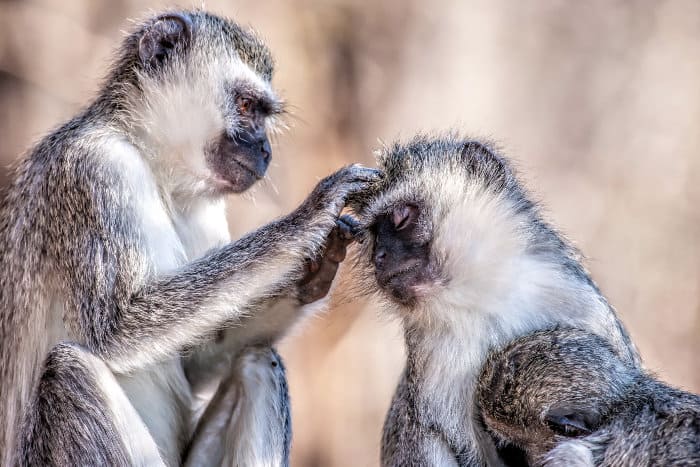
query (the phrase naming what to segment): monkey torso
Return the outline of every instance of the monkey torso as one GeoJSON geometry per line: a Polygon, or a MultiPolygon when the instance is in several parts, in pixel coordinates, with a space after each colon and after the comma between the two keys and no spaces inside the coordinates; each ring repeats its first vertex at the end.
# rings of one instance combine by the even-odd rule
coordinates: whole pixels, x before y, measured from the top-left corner
{"type": "MultiPolygon", "coordinates": [[[[153,273],[157,276],[164,276],[178,268],[200,257],[210,249],[224,245],[230,239],[223,200],[195,200],[184,210],[175,205],[168,206],[164,203],[147,166],[134,162],[125,147],[125,162],[138,176],[131,179],[141,181],[142,185],[134,187],[136,199],[141,202],[133,208],[143,224],[143,231],[150,235],[143,239],[153,273]]],[[[180,461],[180,456],[194,428],[192,392],[180,356],[163,362],[116,376],[129,399],[141,416],[169,465],[177,465],[180,461]]]]}
{"type": "MultiPolygon", "coordinates": [[[[8,246],[1,258],[6,271],[2,317],[4,336],[14,335],[3,344],[4,371],[12,371],[6,359],[15,359],[17,364],[13,377],[35,381],[47,353],[56,344],[65,340],[85,344],[84,337],[77,330],[75,307],[80,305],[80,299],[67,285],[70,273],[80,274],[94,287],[109,286],[109,281],[103,282],[104,276],[110,273],[111,261],[119,261],[118,257],[109,257],[105,263],[89,265],[93,270],[70,271],[75,266],[53,251],[85,248],[77,241],[95,241],[87,247],[101,250],[101,223],[126,226],[122,235],[132,244],[143,278],[165,277],[176,269],[196,259],[212,248],[223,245],[230,240],[223,198],[189,200],[185,205],[164,197],[142,155],[130,142],[117,132],[95,131],[89,136],[76,132],[69,125],[65,129],[63,147],[49,149],[60,153],[60,161],[46,160],[41,146],[23,162],[20,175],[8,194],[3,228],[0,232],[3,244],[8,246]],[[81,189],[118,191],[119,206],[99,206],[108,217],[93,219],[90,206],[85,206],[72,193],[81,189]],[[82,186],[83,180],[91,176],[91,166],[122,179],[94,180],[93,186],[82,186]],[[24,315],[12,316],[18,307],[23,309],[24,315]],[[72,168],[80,174],[66,174],[72,168]]],[[[157,443],[164,460],[171,465],[179,464],[182,450],[193,429],[191,391],[179,356],[142,368],[125,371],[115,370],[115,376],[157,443]]],[[[22,394],[20,398],[26,400],[30,395],[22,394]]],[[[111,198],[97,194],[98,199],[111,198]]],[[[105,248],[104,255],[113,254],[105,248]]]]}
{"type": "Polygon", "coordinates": [[[628,339],[614,313],[603,299],[592,293],[587,307],[567,306],[566,300],[557,300],[549,292],[540,297],[551,304],[559,302],[559,306],[539,304],[523,305],[519,311],[469,310],[457,309],[451,311],[467,315],[460,329],[424,329],[412,328],[406,330],[407,362],[385,425],[384,457],[393,460],[385,465],[399,465],[404,461],[390,454],[391,450],[405,453],[422,451],[417,462],[429,459],[437,465],[500,465],[495,447],[478,422],[474,405],[474,391],[481,367],[491,349],[499,348],[515,338],[543,329],[567,326],[591,330],[607,339],[625,360],[635,365],[639,364],[636,350],[629,345],[628,339]],[[408,418],[420,427],[422,441],[417,443],[415,439],[402,439],[400,420],[408,418]],[[408,444],[416,444],[416,449],[411,448],[408,444]]]}

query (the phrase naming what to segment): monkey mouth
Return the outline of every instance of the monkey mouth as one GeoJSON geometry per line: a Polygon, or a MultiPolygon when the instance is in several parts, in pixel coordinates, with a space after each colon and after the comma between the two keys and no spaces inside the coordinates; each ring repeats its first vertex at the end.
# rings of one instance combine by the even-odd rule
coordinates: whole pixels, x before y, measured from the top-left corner
{"type": "Polygon", "coordinates": [[[417,270],[419,266],[417,263],[388,273],[381,273],[377,272],[377,279],[379,286],[383,288],[390,287],[394,282],[402,280],[401,278],[417,270]]]}
{"type": "Polygon", "coordinates": [[[423,272],[424,266],[418,262],[406,267],[386,273],[381,273],[377,270],[376,279],[380,289],[384,291],[395,301],[402,305],[409,305],[414,304],[417,300],[426,295],[431,288],[434,281],[423,272]]]}
{"type": "Polygon", "coordinates": [[[259,180],[264,177],[264,173],[261,174],[253,168],[250,167],[250,166],[234,157],[230,159],[241,169],[248,175],[252,176],[255,180],[259,180]]]}
{"type": "Polygon", "coordinates": [[[254,171],[238,161],[233,161],[236,163],[229,166],[230,168],[223,173],[214,170],[209,179],[217,191],[225,193],[240,193],[246,190],[256,183],[262,177],[257,175],[254,171]]]}

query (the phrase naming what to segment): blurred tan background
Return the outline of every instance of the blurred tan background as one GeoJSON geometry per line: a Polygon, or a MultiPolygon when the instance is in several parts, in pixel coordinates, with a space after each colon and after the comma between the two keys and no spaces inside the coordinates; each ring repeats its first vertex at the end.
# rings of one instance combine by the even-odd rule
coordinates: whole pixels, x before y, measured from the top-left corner
{"type": "MultiPolygon", "coordinates": [[[[254,199],[233,199],[229,223],[236,236],[296,206],[320,177],[349,162],[373,163],[372,149],[401,135],[408,137],[417,131],[452,127],[497,140],[516,161],[527,184],[546,205],[551,220],[572,238],[589,258],[588,266],[632,333],[648,366],[672,383],[700,392],[700,243],[700,3],[696,1],[493,1],[434,0],[430,2],[390,0],[328,1],[239,0],[205,2],[205,7],[256,27],[268,41],[279,65],[274,83],[289,102],[291,130],[277,139],[270,183],[256,189],[254,199]]],[[[364,466],[377,465],[381,424],[403,361],[402,336],[396,324],[368,304],[352,303],[315,318],[282,346],[290,377],[294,417],[293,466],[364,466]]],[[[132,19],[174,2],[122,0],[0,1],[0,183],[7,183],[5,166],[48,130],[76,112],[95,92],[113,49],[132,19]]]]}

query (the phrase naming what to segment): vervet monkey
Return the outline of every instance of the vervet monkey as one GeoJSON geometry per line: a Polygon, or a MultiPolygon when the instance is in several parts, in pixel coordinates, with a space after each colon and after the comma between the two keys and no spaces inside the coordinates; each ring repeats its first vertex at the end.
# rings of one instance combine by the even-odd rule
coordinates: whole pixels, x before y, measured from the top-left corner
{"type": "MultiPolygon", "coordinates": [[[[179,465],[196,426],[196,421],[220,379],[245,386],[248,375],[266,375],[255,393],[241,392],[241,405],[258,409],[234,412],[232,424],[243,427],[246,439],[270,439],[264,463],[285,463],[289,447],[288,418],[274,410],[286,410],[286,381],[271,346],[303,313],[301,306],[321,298],[327,291],[347,242],[336,223],[347,199],[377,177],[376,171],[352,165],[324,179],[296,210],[231,243],[225,213],[225,195],[243,192],[265,175],[272,154],[267,135],[283,107],[271,84],[273,62],[269,50],[254,33],[229,20],[199,10],[166,12],[139,23],[120,45],[110,71],[96,98],[78,115],[46,136],[15,166],[11,185],[3,196],[0,220],[0,447],[2,464],[113,465],[179,465]],[[276,424],[277,433],[270,435],[270,424],[276,424]]],[[[259,452],[239,461],[243,466],[262,462],[259,452]]],[[[235,439],[229,449],[239,453],[252,452],[235,439]]]]}
{"type": "Polygon", "coordinates": [[[358,281],[377,294],[387,308],[403,324],[407,354],[406,365],[385,422],[381,458],[384,466],[429,465],[499,465],[495,445],[473,421],[473,393],[482,364],[490,349],[497,349],[519,336],[560,324],[580,327],[602,337],[619,352],[626,364],[637,365],[638,355],[617,316],[582,265],[575,249],[542,218],[537,204],[530,199],[506,160],[487,144],[453,135],[441,137],[418,136],[406,144],[397,143],[379,152],[378,163],[385,177],[354,204],[366,235],[359,256],[358,281]]]}

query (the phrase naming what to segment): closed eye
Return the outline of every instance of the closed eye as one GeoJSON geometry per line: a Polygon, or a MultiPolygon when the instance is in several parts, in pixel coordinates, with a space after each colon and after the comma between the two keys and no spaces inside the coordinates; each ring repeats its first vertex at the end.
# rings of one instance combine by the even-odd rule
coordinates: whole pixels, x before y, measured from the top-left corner
{"type": "Polygon", "coordinates": [[[574,413],[568,414],[554,414],[550,413],[545,416],[545,422],[551,430],[560,435],[567,437],[579,437],[587,435],[591,433],[591,430],[588,426],[582,415],[574,413]]]}
{"type": "Polygon", "coordinates": [[[392,212],[392,222],[396,231],[400,231],[412,225],[417,220],[418,214],[418,207],[411,204],[406,204],[404,205],[396,206],[392,212]]]}

